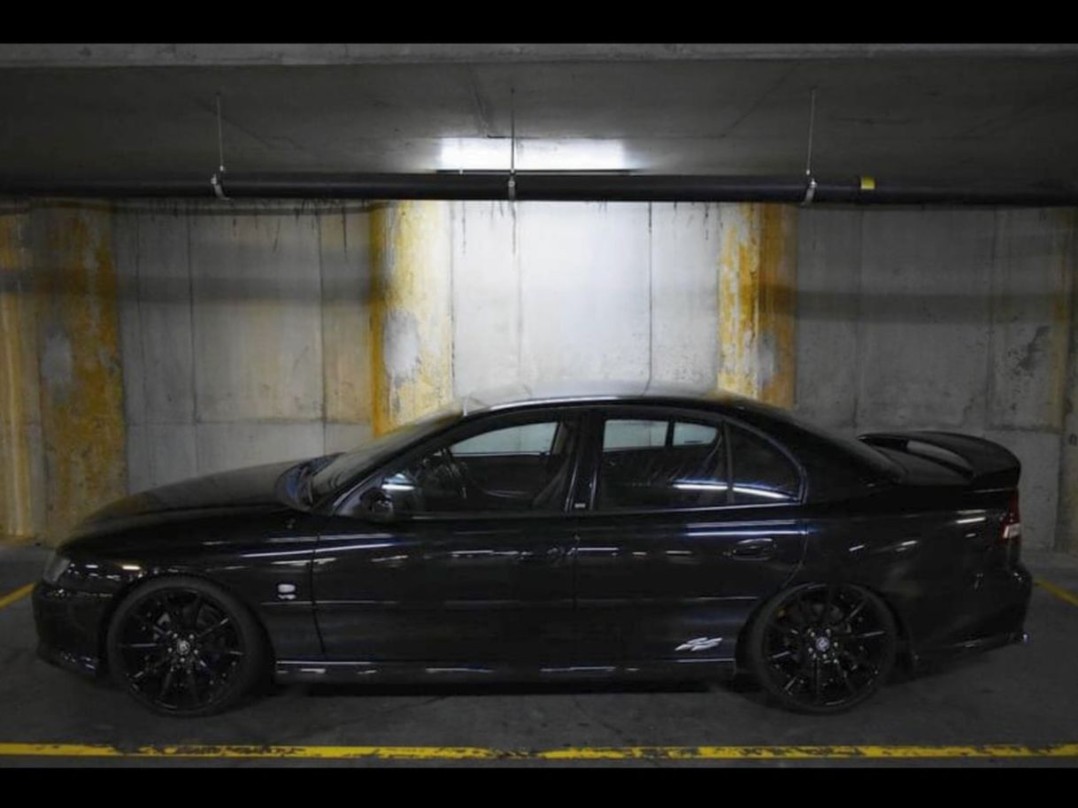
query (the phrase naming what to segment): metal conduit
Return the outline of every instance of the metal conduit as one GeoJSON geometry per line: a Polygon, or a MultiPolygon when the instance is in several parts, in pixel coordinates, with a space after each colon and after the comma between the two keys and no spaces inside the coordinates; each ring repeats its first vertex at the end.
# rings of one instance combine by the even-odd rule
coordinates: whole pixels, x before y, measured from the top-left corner
{"type": "MultiPolygon", "coordinates": [[[[515,199],[521,201],[648,201],[805,203],[808,183],[805,177],[719,176],[516,172],[515,199]]],[[[503,200],[508,198],[507,173],[337,174],[265,174],[236,172],[223,176],[222,187],[226,198],[503,200]]],[[[846,179],[817,179],[811,204],[1078,206],[1078,186],[1062,184],[1057,186],[989,184],[973,186],[909,184],[883,182],[867,184],[857,177],[846,179]]],[[[210,182],[203,177],[175,176],[130,180],[0,177],[0,196],[123,198],[215,198],[210,182]]]]}

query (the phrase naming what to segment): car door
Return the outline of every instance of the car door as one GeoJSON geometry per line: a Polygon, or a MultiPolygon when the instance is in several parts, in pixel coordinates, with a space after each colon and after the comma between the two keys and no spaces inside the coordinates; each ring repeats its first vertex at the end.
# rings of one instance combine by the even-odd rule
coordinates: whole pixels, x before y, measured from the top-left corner
{"type": "Polygon", "coordinates": [[[801,560],[805,543],[798,510],[803,487],[801,470],[790,455],[759,432],[708,413],[652,407],[610,407],[596,412],[591,422],[585,494],[586,512],[577,516],[577,599],[581,663],[611,664],[720,662],[733,660],[738,634],[754,607],[793,575],[801,560]]]}
{"type": "Polygon", "coordinates": [[[421,663],[438,670],[563,664],[574,656],[572,551],[574,538],[565,523],[566,499],[576,473],[580,429],[577,411],[545,411],[522,414],[490,414],[473,420],[383,467],[328,523],[319,540],[314,576],[318,621],[328,659],[345,661],[421,663]]]}

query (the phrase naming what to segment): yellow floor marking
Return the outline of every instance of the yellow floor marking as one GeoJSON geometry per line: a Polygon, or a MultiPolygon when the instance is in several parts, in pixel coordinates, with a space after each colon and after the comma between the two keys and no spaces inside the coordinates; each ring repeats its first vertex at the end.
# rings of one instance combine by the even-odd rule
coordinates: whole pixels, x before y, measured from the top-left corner
{"type": "Polygon", "coordinates": [[[1009,744],[938,746],[888,746],[866,745],[808,746],[585,747],[536,750],[506,750],[483,747],[320,746],[199,745],[119,747],[103,745],[28,743],[0,743],[0,757],[188,758],[309,759],[331,760],[358,759],[394,760],[521,760],[582,761],[608,760],[737,761],[795,760],[972,759],[1009,759],[1078,758],[1078,743],[1031,746],[1009,744]]]}
{"type": "Polygon", "coordinates": [[[1043,579],[1038,578],[1034,580],[1036,584],[1050,594],[1074,606],[1078,607],[1078,595],[1064,588],[1043,579]]]}
{"type": "Polygon", "coordinates": [[[24,586],[4,596],[0,597],[0,609],[9,606],[30,594],[35,584],[31,583],[24,586]]]}

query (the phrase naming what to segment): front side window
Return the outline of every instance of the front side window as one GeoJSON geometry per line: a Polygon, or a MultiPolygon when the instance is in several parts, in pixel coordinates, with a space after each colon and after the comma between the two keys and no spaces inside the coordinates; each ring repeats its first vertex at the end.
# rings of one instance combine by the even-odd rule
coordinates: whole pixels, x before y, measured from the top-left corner
{"type": "Polygon", "coordinates": [[[598,473],[597,506],[600,510],[639,508],[698,507],[728,504],[727,456],[721,425],[673,419],[643,419],[609,418],[604,423],[602,450],[598,473]]]}
{"type": "Polygon", "coordinates": [[[392,500],[395,512],[402,515],[492,512],[526,513],[562,510],[572,471],[577,433],[576,419],[568,417],[496,427],[446,443],[386,475],[380,485],[381,491],[392,500]]]}

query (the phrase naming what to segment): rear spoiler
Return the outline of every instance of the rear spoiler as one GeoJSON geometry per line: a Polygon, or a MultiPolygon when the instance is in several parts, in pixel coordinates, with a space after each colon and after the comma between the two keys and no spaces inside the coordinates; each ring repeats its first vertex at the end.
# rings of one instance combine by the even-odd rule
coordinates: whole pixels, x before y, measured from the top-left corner
{"type": "Polygon", "coordinates": [[[966,477],[971,486],[988,489],[1016,487],[1020,476],[1021,466],[1019,459],[1007,449],[995,442],[963,434],[931,431],[874,433],[859,436],[859,440],[869,445],[898,451],[927,459],[954,471],[966,477]]]}

